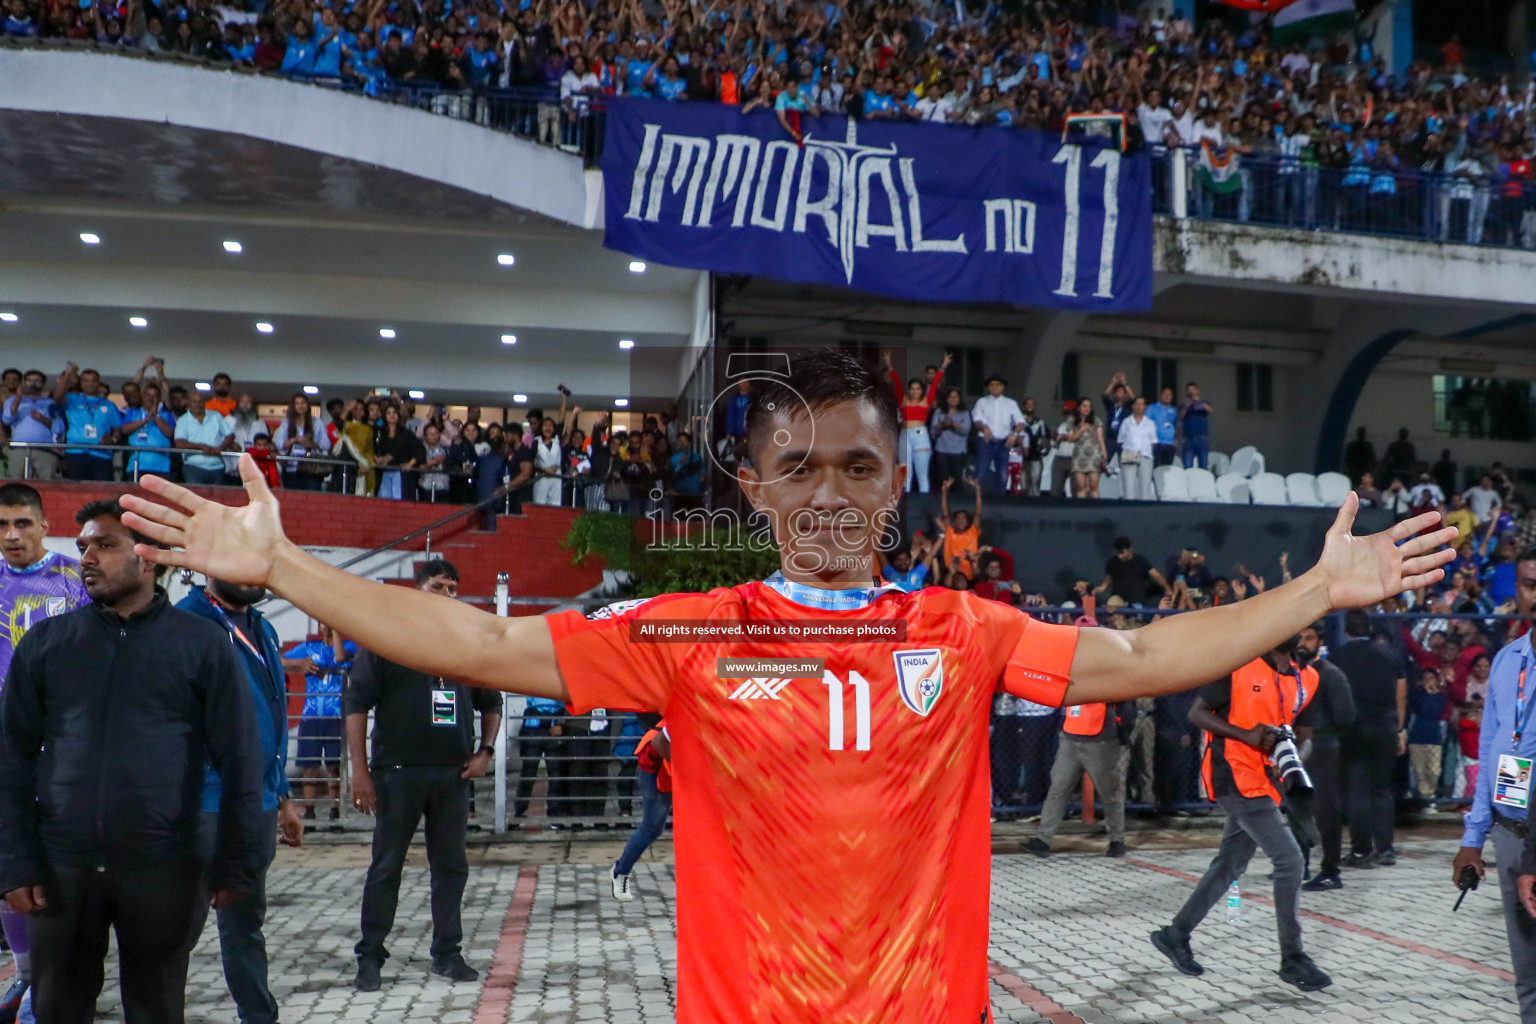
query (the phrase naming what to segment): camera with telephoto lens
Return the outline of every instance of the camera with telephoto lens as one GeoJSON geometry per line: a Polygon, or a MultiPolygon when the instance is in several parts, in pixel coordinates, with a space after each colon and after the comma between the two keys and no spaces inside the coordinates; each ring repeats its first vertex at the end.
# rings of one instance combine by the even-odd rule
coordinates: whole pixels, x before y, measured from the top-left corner
{"type": "Polygon", "coordinates": [[[1306,793],[1312,790],[1313,786],[1304,766],[1295,741],[1295,734],[1289,726],[1282,726],[1277,728],[1281,735],[1281,740],[1277,741],[1271,752],[1271,760],[1288,793],[1306,793]]]}

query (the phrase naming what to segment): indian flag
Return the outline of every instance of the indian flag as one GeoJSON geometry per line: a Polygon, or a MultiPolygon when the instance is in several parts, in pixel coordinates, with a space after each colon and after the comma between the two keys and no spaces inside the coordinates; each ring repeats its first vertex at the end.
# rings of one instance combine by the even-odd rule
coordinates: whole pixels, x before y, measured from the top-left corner
{"type": "Polygon", "coordinates": [[[1242,182],[1237,173],[1238,165],[1237,155],[1229,149],[1225,150],[1219,156],[1208,141],[1202,141],[1199,165],[1196,169],[1197,180],[1204,189],[1219,195],[1231,194],[1241,190],[1242,182]]]}
{"type": "Polygon", "coordinates": [[[1286,45],[1296,40],[1354,28],[1357,19],[1354,0],[1296,0],[1273,15],[1273,42],[1277,45],[1286,45]]]}

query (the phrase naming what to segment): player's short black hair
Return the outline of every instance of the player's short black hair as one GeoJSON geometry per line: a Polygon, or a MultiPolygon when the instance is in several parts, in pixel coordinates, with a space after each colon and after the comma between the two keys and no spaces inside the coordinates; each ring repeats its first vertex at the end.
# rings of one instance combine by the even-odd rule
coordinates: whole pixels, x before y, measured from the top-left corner
{"type": "MultiPolygon", "coordinates": [[[[105,517],[113,518],[121,522],[124,511],[118,498],[88,501],[74,514],[77,525],[83,526],[94,520],[105,517]]],[[[135,544],[143,544],[162,549],[167,546],[129,527],[130,534],[135,544]]],[[[155,565],[155,575],[157,579],[163,576],[169,567],[164,565],[155,565]]]]}
{"type": "Polygon", "coordinates": [[[414,583],[416,588],[433,579],[444,577],[455,582],[460,581],[460,574],[457,568],[447,559],[435,558],[422,563],[417,568],[414,575],[414,583]]]}
{"type": "Polygon", "coordinates": [[[1113,549],[1118,552],[1128,550],[1133,547],[1132,543],[1129,537],[1125,536],[1118,536],[1113,542],[1113,549]]]}
{"type": "Polygon", "coordinates": [[[1536,561],[1536,544],[1531,544],[1523,548],[1517,555],[1515,559],[1516,564],[1525,562],[1536,561]]]}
{"type": "Polygon", "coordinates": [[[802,401],[812,414],[830,405],[850,401],[864,401],[873,406],[887,426],[893,461],[898,461],[901,416],[894,391],[873,369],[848,352],[829,348],[817,348],[805,352],[792,359],[787,377],[758,378],[752,381],[746,427],[746,443],[749,454],[754,453],[781,410],[798,409],[802,401]]]}
{"type": "Polygon", "coordinates": [[[41,519],[44,514],[44,509],[40,493],[35,488],[23,483],[8,483],[0,486],[0,506],[9,507],[24,507],[35,511],[41,519]]]}

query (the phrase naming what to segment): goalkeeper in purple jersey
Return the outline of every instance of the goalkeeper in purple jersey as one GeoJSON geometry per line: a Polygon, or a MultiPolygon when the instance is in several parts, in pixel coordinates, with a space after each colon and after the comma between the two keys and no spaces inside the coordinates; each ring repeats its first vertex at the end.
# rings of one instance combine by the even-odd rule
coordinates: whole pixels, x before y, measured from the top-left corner
{"type": "MultiPolygon", "coordinates": [[[[48,526],[39,492],[26,484],[10,483],[0,486],[0,622],[0,682],[8,672],[14,650],[28,629],[43,619],[66,613],[89,603],[76,560],[47,550],[43,543],[48,526]]],[[[19,1018],[24,1024],[31,1020],[30,1007],[22,1005],[31,978],[27,918],[0,903],[0,924],[16,961],[16,982],[0,999],[0,1024],[10,1024],[19,1018]]]]}

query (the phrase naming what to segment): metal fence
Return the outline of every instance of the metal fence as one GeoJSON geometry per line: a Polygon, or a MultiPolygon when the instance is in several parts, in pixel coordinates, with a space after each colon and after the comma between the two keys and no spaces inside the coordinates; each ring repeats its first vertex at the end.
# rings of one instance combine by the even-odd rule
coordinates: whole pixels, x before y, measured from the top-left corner
{"type": "Polygon", "coordinates": [[[1536,250],[1536,181],[1486,175],[1472,176],[1357,163],[1342,167],[1325,167],[1275,155],[1235,155],[1236,170],[1220,184],[1201,174],[1199,150],[1156,147],[1153,151],[1154,211],[1175,216],[1309,230],[1365,234],[1423,241],[1450,242],[1536,250]]]}

